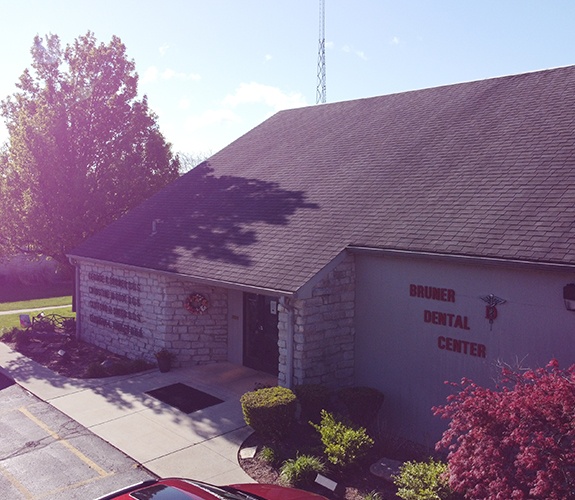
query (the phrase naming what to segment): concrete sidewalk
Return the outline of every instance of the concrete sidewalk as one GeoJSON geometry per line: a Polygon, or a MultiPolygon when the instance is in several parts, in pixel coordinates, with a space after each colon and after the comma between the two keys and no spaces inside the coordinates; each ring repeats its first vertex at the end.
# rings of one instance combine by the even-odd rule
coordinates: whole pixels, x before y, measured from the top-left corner
{"type": "Polygon", "coordinates": [[[72,303],[68,305],[52,306],[43,307],[28,309],[20,309],[14,310],[0,311],[0,315],[4,315],[21,314],[39,312],[45,311],[49,311],[61,309],[72,307],[72,303]]]}
{"type": "Polygon", "coordinates": [[[244,422],[239,399],[243,393],[253,390],[257,383],[275,385],[277,381],[275,377],[230,363],[222,363],[175,369],[165,374],[155,370],[133,375],[98,379],[69,379],[61,376],[27,358],[0,342],[0,366],[4,372],[31,393],[55,407],[159,476],[175,476],[188,477],[217,484],[253,482],[238,465],[237,454],[239,447],[251,432],[244,422]],[[222,403],[190,414],[186,414],[149,396],[145,392],[178,382],[182,383],[222,399],[222,403]]]}

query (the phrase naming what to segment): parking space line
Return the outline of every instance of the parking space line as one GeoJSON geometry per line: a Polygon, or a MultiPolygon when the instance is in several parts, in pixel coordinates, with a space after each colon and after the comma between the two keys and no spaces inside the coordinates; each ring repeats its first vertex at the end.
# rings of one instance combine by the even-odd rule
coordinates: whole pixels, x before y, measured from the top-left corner
{"type": "Polygon", "coordinates": [[[13,476],[10,472],[0,465],[0,474],[7,478],[14,488],[18,490],[22,495],[25,498],[29,500],[34,498],[34,495],[19,481],[13,476]]]}
{"type": "Polygon", "coordinates": [[[24,407],[22,407],[18,410],[57,441],[61,443],[64,446],[72,453],[96,472],[102,477],[107,476],[111,474],[98,465],[65,439],[60,436],[41,420],[36,417],[24,407]]]}

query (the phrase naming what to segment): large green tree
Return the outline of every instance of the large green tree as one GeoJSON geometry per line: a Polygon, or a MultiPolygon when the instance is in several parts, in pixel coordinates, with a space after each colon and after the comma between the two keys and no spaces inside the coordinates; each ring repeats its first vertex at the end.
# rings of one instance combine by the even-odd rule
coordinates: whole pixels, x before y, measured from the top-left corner
{"type": "Polygon", "coordinates": [[[0,112],[5,119],[9,134],[9,143],[0,152],[0,252],[5,254],[26,251],[51,256],[61,263],[66,263],[65,253],[90,235],[102,228],[167,184],[178,176],[179,161],[159,130],[156,115],[149,109],[146,97],[139,99],[137,93],[138,76],[133,61],[127,58],[125,45],[115,35],[108,44],[98,43],[93,33],[89,32],[62,49],[58,36],[35,37],[31,51],[32,61],[31,69],[26,69],[16,85],[18,90],[1,103],[0,112]]]}

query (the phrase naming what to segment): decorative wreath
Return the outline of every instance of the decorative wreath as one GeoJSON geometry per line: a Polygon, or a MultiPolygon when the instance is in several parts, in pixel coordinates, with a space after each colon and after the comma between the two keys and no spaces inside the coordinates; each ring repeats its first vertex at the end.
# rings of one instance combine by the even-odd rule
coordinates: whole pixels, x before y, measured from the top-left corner
{"type": "Polygon", "coordinates": [[[184,304],[185,308],[191,313],[196,315],[200,315],[204,314],[207,310],[209,304],[207,299],[203,294],[195,293],[190,295],[185,299],[184,304]]]}

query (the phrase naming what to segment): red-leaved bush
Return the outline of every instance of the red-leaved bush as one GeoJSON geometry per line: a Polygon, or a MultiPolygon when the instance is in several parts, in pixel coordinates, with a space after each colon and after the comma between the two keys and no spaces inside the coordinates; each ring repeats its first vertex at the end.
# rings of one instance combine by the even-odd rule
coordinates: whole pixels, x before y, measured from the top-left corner
{"type": "Polygon", "coordinates": [[[437,449],[447,449],[451,489],[473,499],[575,499],[575,364],[567,369],[560,369],[557,360],[552,360],[547,367],[520,372],[504,369],[502,387],[496,390],[481,387],[466,378],[456,385],[460,391],[448,397],[446,405],[433,408],[434,414],[450,420],[448,428],[436,445],[437,449]]]}

